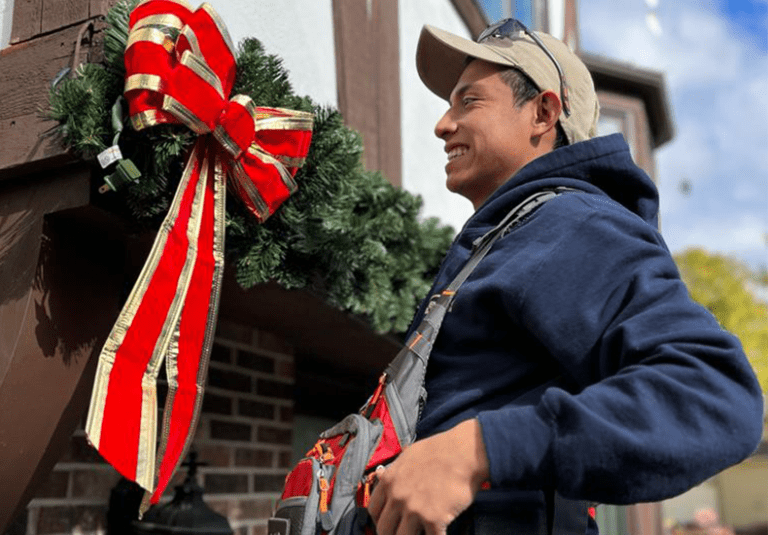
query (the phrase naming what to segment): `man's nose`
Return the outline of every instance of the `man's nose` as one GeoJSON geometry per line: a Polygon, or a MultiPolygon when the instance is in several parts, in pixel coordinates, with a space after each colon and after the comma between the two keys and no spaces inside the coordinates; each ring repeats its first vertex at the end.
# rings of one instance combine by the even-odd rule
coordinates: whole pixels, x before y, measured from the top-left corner
{"type": "Polygon", "coordinates": [[[451,112],[449,109],[438,121],[435,126],[434,131],[435,135],[439,138],[442,139],[456,131],[456,123],[452,116],[451,112]]]}

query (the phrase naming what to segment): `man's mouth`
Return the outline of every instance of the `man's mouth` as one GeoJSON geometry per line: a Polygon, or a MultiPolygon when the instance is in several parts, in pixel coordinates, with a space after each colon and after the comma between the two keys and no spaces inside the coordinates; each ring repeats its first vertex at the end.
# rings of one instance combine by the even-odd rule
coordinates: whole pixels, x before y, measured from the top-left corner
{"type": "Polygon", "coordinates": [[[453,148],[447,153],[448,161],[450,161],[466,153],[469,149],[465,146],[458,146],[453,148]]]}

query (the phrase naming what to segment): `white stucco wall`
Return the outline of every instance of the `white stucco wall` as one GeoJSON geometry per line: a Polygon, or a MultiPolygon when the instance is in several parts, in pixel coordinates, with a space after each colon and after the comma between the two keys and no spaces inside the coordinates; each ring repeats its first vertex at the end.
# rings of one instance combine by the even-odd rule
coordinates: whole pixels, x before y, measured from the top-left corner
{"type": "Polygon", "coordinates": [[[426,89],[418,75],[415,64],[415,54],[421,27],[425,24],[430,24],[463,36],[470,37],[470,32],[449,0],[399,0],[401,107],[402,140],[403,152],[402,168],[403,172],[402,183],[406,190],[422,196],[424,203],[422,214],[426,217],[435,216],[458,231],[473,212],[472,204],[464,198],[448,191],[445,186],[446,175],[444,169],[447,162],[443,141],[434,136],[434,125],[447,109],[447,103],[426,89]]]}
{"type": "Polygon", "coordinates": [[[545,28],[544,31],[562,40],[564,36],[565,22],[565,0],[548,0],[548,10],[549,28],[545,28]]]}
{"type": "MultiPolygon", "coordinates": [[[[281,57],[290,74],[289,78],[297,95],[309,95],[319,104],[338,106],[333,24],[332,0],[282,0],[275,2],[244,0],[206,0],[224,20],[235,44],[247,37],[255,37],[262,42],[267,52],[281,57]]],[[[196,6],[203,1],[191,0],[191,4],[196,6]]]]}
{"type": "Polygon", "coordinates": [[[0,48],[5,48],[9,43],[11,34],[11,30],[13,15],[14,0],[0,0],[0,48]]]}

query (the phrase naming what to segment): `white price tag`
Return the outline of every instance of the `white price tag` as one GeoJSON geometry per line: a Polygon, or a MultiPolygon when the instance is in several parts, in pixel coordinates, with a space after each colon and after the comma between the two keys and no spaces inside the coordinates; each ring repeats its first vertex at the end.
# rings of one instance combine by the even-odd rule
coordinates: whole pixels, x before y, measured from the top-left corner
{"type": "Polygon", "coordinates": [[[97,157],[98,161],[103,169],[106,168],[113,163],[122,159],[123,158],[120,149],[118,145],[114,145],[101,152],[97,157]]]}

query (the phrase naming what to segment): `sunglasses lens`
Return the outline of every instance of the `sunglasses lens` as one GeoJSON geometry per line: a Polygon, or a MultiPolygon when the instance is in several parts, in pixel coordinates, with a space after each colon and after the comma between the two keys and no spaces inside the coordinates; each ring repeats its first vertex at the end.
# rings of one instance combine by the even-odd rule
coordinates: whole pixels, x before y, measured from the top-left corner
{"type": "Polygon", "coordinates": [[[477,40],[477,42],[481,43],[492,36],[493,36],[497,29],[504,23],[498,22],[486,28],[480,35],[477,40]]]}
{"type": "Polygon", "coordinates": [[[521,31],[526,31],[527,29],[522,23],[515,19],[504,19],[493,24],[486,28],[480,35],[477,40],[477,42],[481,43],[487,39],[492,38],[505,38],[521,31]]]}

